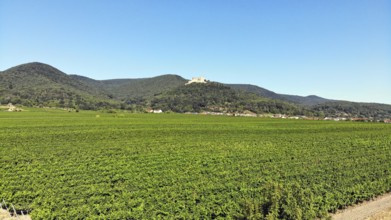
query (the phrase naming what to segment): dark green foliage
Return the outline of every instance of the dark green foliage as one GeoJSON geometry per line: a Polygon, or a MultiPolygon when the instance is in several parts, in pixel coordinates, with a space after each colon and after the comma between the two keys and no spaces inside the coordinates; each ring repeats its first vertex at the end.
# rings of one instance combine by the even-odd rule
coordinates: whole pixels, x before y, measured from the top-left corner
{"type": "Polygon", "coordinates": [[[341,117],[349,115],[350,117],[361,118],[366,118],[376,120],[378,119],[391,118],[391,105],[380,104],[372,103],[357,103],[342,101],[336,102],[329,102],[319,105],[313,106],[312,109],[317,112],[323,112],[327,116],[341,116],[341,117]]]}
{"type": "Polygon", "coordinates": [[[328,212],[367,200],[391,190],[391,128],[389,124],[292,120],[174,114],[122,114],[82,111],[75,113],[31,109],[31,112],[0,112],[0,198],[14,204],[17,210],[30,210],[33,219],[217,219],[313,219],[327,216],[328,212]]]}
{"type": "Polygon", "coordinates": [[[186,80],[177,75],[166,75],[152,78],[138,79],[104,80],[100,81],[81,76],[73,75],[68,75],[48,65],[40,63],[30,63],[14,67],[0,73],[0,103],[8,103],[19,104],[25,106],[78,108],[87,110],[96,109],[103,109],[118,108],[136,111],[143,111],[148,107],[146,99],[156,94],[185,84],[186,80]]]}
{"type": "Polygon", "coordinates": [[[179,86],[183,85],[188,81],[177,75],[163,75],[155,77],[142,79],[125,79],[105,80],[101,81],[105,89],[114,95],[116,99],[122,100],[142,98],[147,98],[151,97],[156,94],[161,93],[165,91],[173,89],[179,86]]]}
{"type": "Polygon", "coordinates": [[[193,84],[182,86],[170,91],[156,96],[151,102],[151,106],[156,109],[157,108],[163,109],[165,111],[171,111],[183,113],[184,112],[200,112],[204,111],[219,112],[226,112],[230,113],[250,111],[256,113],[279,113],[300,114],[301,110],[299,107],[285,102],[260,97],[254,94],[235,90],[222,84],[216,83],[199,84],[195,83],[193,84]]]}
{"type": "Polygon", "coordinates": [[[91,79],[83,76],[71,75],[70,77],[74,79],[82,82],[92,87],[100,88],[104,91],[109,94],[114,98],[118,100],[123,100],[144,99],[150,97],[154,95],[177,87],[185,84],[187,81],[181,77],[176,75],[164,75],[156,77],[151,78],[137,79],[125,79],[103,80],[100,81],[91,79]]]}
{"type": "Polygon", "coordinates": [[[111,100],[108,96],[97,88],[91,87],[79,81],[74,80],[64,73],[48,65],[40,63],[32,63],[28,64],[17,66],[0,73],[0,102],[18,104],[25,106],[39,106],[58,107],[88,109],[95,109],[111,107],[118,107],[118,103],[111,100]]]}
{"type": "MultiPolygon", "coordinates": [[[[372,120],[382,120],[387,118],[391,118],[391,105],[380,104],[374,103],[359,103],[343,101],[339,101],[327,99],[313,95],[307,96],[305,97],[301,96],[278,94],[260,87],[252,85],[236,84],[226,84],[230,87],[239,90],[248,92],[272,99],[291,103],[296,104],[308,110],[313,116],[322,117],[326,116],[329,117],[345,117],[366,118],[372,120]]],[[[304,112],[303,115],[307,115],[304,112]]]]}
{"type": "Polygon", "coordinates": [[[226,85],[230,87],[239,90],[253,93],[266,98],[275,99],[281,101],[283,101],[297,104],[306,106],[310,106],[327,102],[332,101],[332,100],[327,99],[313,95],[308,96],[304,97],[302,96],[292,95],[278,94],[274,92],[268,90],[254,85],[240,84],[228,84],[226,85]]]}

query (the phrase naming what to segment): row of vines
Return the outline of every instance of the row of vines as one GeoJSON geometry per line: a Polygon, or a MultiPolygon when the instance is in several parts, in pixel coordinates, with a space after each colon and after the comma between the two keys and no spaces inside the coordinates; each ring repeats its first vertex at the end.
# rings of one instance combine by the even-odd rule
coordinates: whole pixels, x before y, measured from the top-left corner
{"type": "Polygon", "coordinates": [[[326,218],[329,213],[361,201],[367,200],[391,190],[391,125],[376,123],[333,122],[191,115],[180,115],[122,114],[119,118],[111,114],[101,114],[98,118],[94,112],[67,113],[51,112],[31,112],[11,113],[0,113],[0,198],[13,203],[18,211],[28,211],[34,219],[185,219],[305,219],[326,218]]]}

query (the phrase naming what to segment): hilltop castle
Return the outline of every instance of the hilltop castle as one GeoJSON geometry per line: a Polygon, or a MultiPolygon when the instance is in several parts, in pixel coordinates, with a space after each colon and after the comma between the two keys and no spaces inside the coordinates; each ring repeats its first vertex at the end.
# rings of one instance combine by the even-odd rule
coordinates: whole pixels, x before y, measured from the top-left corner
{"type": "Polygon", "coordinates": [[[188,85],[192,83],[205,83],[208,81],[203,77],[193,77],[192,80],[191,80],[184,85],[188,85]]]}

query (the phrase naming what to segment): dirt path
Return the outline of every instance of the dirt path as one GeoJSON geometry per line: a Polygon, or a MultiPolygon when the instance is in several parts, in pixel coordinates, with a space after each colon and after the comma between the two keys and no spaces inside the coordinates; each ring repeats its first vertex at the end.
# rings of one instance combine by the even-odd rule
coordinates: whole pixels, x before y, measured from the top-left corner
{"type": "Polygon", "coordinates": [[[10,215],[8,211],[3,209],[0,209],[0,220],[31,220],[31,217],[27,215],[15,217],[10,217],[10,215]]]}
{"type": "Polygon", "coordinates": [[[391,220],[391,193],[389,193],[379,197],[372,201],[365,202],[356,206],[351,207],[341,211],[333,215],[332,218],[334,220],[391,220]]]}
{"type": "Polygon", "coordinates": [[[391,207],[390,209],[383,211],[372,216],[364,220],[390,220],[391,218],[391,207]]]}

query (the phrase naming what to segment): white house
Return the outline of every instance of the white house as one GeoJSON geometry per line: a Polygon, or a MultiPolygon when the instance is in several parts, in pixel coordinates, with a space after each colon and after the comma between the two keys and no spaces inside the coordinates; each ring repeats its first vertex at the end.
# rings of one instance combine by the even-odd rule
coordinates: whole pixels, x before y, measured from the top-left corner
{"type": "Polygon", "coordinates": [[[10,103],[6,106],[8,107],[8,111],[12,112],[10,111],[16,111],[17,110],[15,106],[11,103],[10,103]]]}
{"type": "Polygon", "coordinates": [[[160,109],[156,110],[153,109],[148,110],[149,113],[158,113],[159,114],[164,112],[160,109]]]}
{"type": "Polygon", "coordinates": [[[208,81],[203,77],[193,77],[191,81],[190,79],[190,81],[185,84],[187,85],[193,83],[205,83],[208,81]]]}

